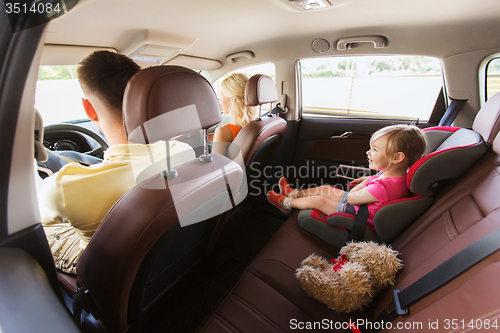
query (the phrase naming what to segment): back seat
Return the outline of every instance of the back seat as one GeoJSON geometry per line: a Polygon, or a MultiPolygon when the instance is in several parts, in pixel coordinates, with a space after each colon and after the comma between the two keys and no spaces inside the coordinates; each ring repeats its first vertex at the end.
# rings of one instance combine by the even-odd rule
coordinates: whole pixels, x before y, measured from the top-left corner
{"type": "MultiPolygon", "coordinates": [[[[335,312],[305,293],[295,276],[295,271],[309,254],[314,253],[327,259],[336,258],[339,250],[300,228],[297,222],[298,212],[294,212],[246,269],[241,277],[197,332],[293,332],[310,327],[315,328],[307,331],[336,332],[352,332],[346,326],[351,321],[364,324],[358,328],[363,332],[369,331],[376,319],[392,302],[392,290],[383,291],[374,301],[371,307],[361,312],[346,314],[335,312]]],[[[399,274],[394,289],[404,289],[470,244],[500,227],[500,134],[498,137],[500,98],[496,98],[496,104],[490,103],[477,117],[473,127],[490,145],[486,153],[465,175],[442,189],[436,197],[434,205],[392,243],[393,248],[400,251],[405,267],[399,274]]],[[[496,330],[500,324],[500,288],[497,282],[500,275],[500,250],[440,288],[410,306],[410,315],[397,318],[392,324],[392,328],[407,331],[427,331],[478,330],[479,325],[487,325],[496,330]]],[[[382,328],[381,332],[390,331],[382,328]]]]}

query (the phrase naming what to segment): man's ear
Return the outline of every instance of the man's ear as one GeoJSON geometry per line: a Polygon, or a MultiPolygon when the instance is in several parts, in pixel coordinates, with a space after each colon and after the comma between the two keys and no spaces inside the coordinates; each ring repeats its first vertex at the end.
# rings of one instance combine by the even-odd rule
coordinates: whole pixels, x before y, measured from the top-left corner
{"type": "Polygon", "coordinates": [[[405,154],[403,152],[399,152],[395,154],[392,160],[393,163],[401,163],[405,158],[405,154]]]}
{"type": "Polygon", "coordinates": [[[98,119],[97,113],[95,111],[93,106],[88,99],[82,98],[82,101],[85,112],[90,120],[93,121],[97,121],[98,119]]]}

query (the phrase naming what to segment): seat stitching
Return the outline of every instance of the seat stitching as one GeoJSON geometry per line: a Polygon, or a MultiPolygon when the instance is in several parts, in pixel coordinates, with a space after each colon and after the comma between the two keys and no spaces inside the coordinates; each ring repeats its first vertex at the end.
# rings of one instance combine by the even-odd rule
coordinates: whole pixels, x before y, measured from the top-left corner
{"type": "MultiPolygon", "coordinates": [[[[309,317],[312,318],[312,316],[298,305],[299,304],[296,304],[285,295],[275,288],[251,271],[247,271],[247,273],[251,274],[261,281],[266,284],[274,290],[284,298],[309,317]]],[[[295,271],[295,269],[283,263],[273,259],[264,259],[258,262],[269,261],[274,261],[283,265],[295,271]]],[[[233,296],[234,297],[232,293],[231,296],[233,296]]]]}
{"type": "Polygon", "coordinates": [[[243,305],[248,308],[248,310],[258,316],[262,319],[277,331],[280,332],[284,333],[286,332],[281,329],[273,322],[266,316],[256,308],[250,304],[242,298],[234,294],[232,294],[229,296],[235,300],[235,301],[239,302],[243,305]]]}
{"type": "Polygon", "coordinates": [[[450,209],[443,214],[443,220],[445,231],[448,236],[450,241],[454,240],[460,233],[457,231],[450,209]]]}
{"type": "Polygon", "coordinates": [[[222,317],[220,315],[216,314],[215,315],[213,318],[214,320],[218,320],[220,322],[225,326],[232,331],[236,333],[238,333],[238,330],[232,325],[222,317]]]}

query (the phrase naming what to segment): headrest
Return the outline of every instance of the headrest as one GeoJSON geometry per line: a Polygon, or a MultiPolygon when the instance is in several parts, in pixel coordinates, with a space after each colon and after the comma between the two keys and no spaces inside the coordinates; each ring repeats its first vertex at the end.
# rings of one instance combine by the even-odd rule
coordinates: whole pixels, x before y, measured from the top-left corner
{"type": "Polygon", "coordinates": [[[484,140],[489,144],[493,143],[494,139],[500,131],[500,93],[497,93],[487,101],[479,111],[475,118],[473,124],[472,129],[483,136],[484,140]]]}
{"type": "Polygon", "coordinates": [[[410,190],[415,193],[424,196],[432,196],[438,188],[439,184],[444,181],[458,178],[468,170],[483,154],[486,150],[486,145],[481,135],[469,129],[454,127],[432,127],[423,130],[425,134],[428,145],[428,149],[426,155],[413,164],[410,168],[407,177],[407,184],[410,190]]]}
{"type": "Polygon", "coordinates": [[[278,97],[275,84],[273,80],[268,76],[260,74],[256,74],[249,79],[246,84],[245,89],[245,101],[246,105],[251,106],[255,106],[274,102],[278,100],[278,97]]]}
{"type": "Polygon", "coordinates": [[[37,161],[42,162],[46,162],[48,159],[48,154],[43,145],[44,133],[43,119],[39,111],[35,110],[35,146],[35,157],[37,161]]]}
{"type": "Polygon", "coordinates": [[[495,153],[500,155],[500,135],[497,135],[497,136],[493,142],[492,147],[492,149],[495,153]]]}
{"type": "Polygon", "coordinates": [[[217,124],[221,121],[220,107],[215,93],[210,83],[201,75],[189,69],[178,66],[159,66],[148,68],[140,71],[131,78],[127,85],[124,96],[123,111],[124,123],[128,140],[135,143],[149,143],[161,140],[168,140],[178,135],[209,128],[217,124]]]}

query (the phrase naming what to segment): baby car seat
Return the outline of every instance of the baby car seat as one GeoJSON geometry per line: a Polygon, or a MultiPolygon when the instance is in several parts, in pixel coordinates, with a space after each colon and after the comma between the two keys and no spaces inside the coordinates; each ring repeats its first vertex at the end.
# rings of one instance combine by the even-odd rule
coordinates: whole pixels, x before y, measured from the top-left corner
{"type": "MultiPolygon", "coordinates": [[[[428,147],[423,157],[411,166],[407,174],[407,184],[412,193],[410,197],[386,202],[376,213],[372,221],[368,221],[365,230],[360,239],[389,243],[412,223],[432,205],[434,195],[444,182],[461,177],[483,154],[487,147],[481,135],[472,130],[458,127],[431,127],[424,130],[428,147]]],[[[304,210],[299,213],[298,222],[301,227],[327,242],[340,248],[349,240],[354,228],[355,215],[344,213],[335,213],[327,215],[317,210],[304,210]]]]}

